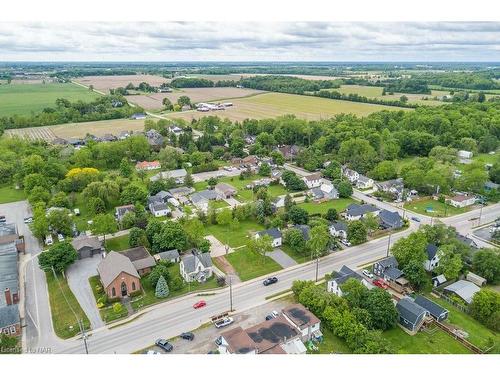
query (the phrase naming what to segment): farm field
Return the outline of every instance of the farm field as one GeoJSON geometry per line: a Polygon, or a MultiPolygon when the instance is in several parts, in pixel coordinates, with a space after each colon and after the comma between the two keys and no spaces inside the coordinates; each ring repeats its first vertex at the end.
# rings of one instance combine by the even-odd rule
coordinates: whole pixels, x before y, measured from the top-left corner
{"type": "Polygon", "coordinates": [[[92,134],[98,136],[102,136],[108,133],[117,135],[122,131],[144,131],[144,120],[118,119],[113,120],[107,120],[88,122],[63,124],[59,125],[36,127],[30,128],[10,129],[5,131],[5,135],[12,137],[19,137],[34,140],[44,140],[48,142],[58,137],[66,139],[83,137],[87,134],[92,134]]]}
{"type": "Polygon", "coordinates": [[[32,84],[20,84],[0,85],[0,116],[23,115],[28,115],[32,112],[40,112],[47,107],[54,107],[56,99],[63,98],[72,101],[82,100],[83,101],[90,101],[100,95],[75,84],[63,83],[45,83],[47,84],[36,83],[32,84]]]}
{"type": "Polygon", "coordinates": [[[276,76],[286,76],[293,77],[310,80],[332,80],[341,79],[342,77],[327,76],[319,75],[315,75],[293,74],[274,74],[254,73],[243,73],[237,75],[240,76],[244,78],[247,78],[257,76],[275,75],[276,76]]]}
{"type": "Polygon", "coordinates": [[[170,93],[156,93],[137,95],[131,95],[126,97],[129,102],[140,106],[147,110],[161,110],[163,106],[162,102],[164,98],[168,98],[174,104],[180,96],[188,96],[191,100],[192,103],[217,101],[250,96],[265,92],[260,90],[246,89],[231,87],[214,87],[212,88],[185,88],[176,90],[170,93]]]}
{"type": "Polygon", "coordinates": [[[272,118],[288,114],[293,114],[300,118],[311,120],[318,120],[322,118],[328,118],[341,113],[352,113],[359,116],[366,116],[374,112],[385,110],[411,110],[402,108],[330,99],[308,96],[278,93],[264,93],[246,98],[232,100],[234,106],[224,111],[219,111],[204,113],[194,111],[190,111],[181,113],[170,113],[165,117],[174,118],[180,118],[189,121],[209,115],[214,115],[224,118],[228,118],[233,121],[241,121],[248,118],[261,119],[272,118]]]}
{"type": "Polygon", "coordinates": [[[103,76],[87,76],[75,79],[74,81],[86,86],[93,85],[94,89],[101,91],[108,94],[110,89],[127,86],[129,82],[137,86],[142,82],[146,82],[151,85],[156,86],[170,82],[170,80],[161,76],[142,74],[135,75],[103,76]]]}

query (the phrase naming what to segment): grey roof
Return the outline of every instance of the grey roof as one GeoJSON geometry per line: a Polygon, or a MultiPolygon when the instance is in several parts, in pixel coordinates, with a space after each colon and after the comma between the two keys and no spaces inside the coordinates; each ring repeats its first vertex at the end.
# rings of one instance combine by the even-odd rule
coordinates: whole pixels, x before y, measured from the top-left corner
{"type": "Polygon", "coordinates": [[[320,187],[318,187],[310,189],[311,194],[312,194],[315,199],[323,199],[324,197],[324,193],[321,189],[320,187]]]}
{"type": "Polygon", "coordinates": [[[405,274],[400,270],[399,269],[394,267],[390,267],[384,271],[384,275],[388,277],[393,280],[396,280],[405,274]]]}
{"type": "Polygon", "coordinates": [[[402,219],[398,212],[394,211],[389,211],[384,209],[382,210],[381,210],[378,216],[382,222],[390,226],[398,226],[402,225],[402,219]]]}
{"type": "Polygon", "coordinates": [[[18,234],[17,233],[16,223],[0,223],[0,237],[14,235],[18,234]]]}
{"type": "Polygon", "coordinates": [[[129,258],[115,251],[112,251],[107,254],[107,256],[98,264],[97,269],[104,287],[108,287],[115,278],[122,272],[124,272],[136,277],[139,278],[137,271],[133,264],[129,258]]]}
{"type": "Polygon", "coordinates": [[[414,302],[410,297],[405,297],[397,302],[396,307],[401,317],[413,324],[417,324],[419,321],[421,316],[426,314],[426,310],[422,307],[414,302]]]}
{"type": "Polygon", "coordinates": [[[310,227],[307,225],[294,225],[293,228],[296,229],[300,230],[302,234],[304,239],[307,241],[309,240],[310,236],[310,227]]]}
{"type": "Polygon", "coordinates": [[[385,268],[392,267],[398,267],[398,263],[394,256],[390,256],[390,257],[385,258],[378,261],[377,263],[383,267],[385,268]]]}
{"type": "Polygon", "coordinates": [[[224,193],[226,194],[228,193],[233,194],[237,192],[237,191],[232,185],[224,183],[218,183],[215,187],[215,189],[219,190],[224,193]]]}
{"type": "Polygon", "coordinates": [[[389,180],[381,182],[377,182],[376,185],[378,187],[383,189],[381,190],[384,190],[394,188],[398,189],[403,187],[404,186],[403,179],[399,178],[397,179],[389,180]]]}
{"type": "Polygon", "coordinates": [[[494,190],[492,189],[496,189],[500,188],[500,184],[494,183],[491,181],[487,181],[484,185],[485,188],[488,188],[494,190]]]}
{"type": "Polygon", "coordinates": [[[173,250],[172,250],[161,252],[155,255],[158,256],[160,259],[165,260],[174,260],[180,257],[179,251],[175,249],[173,250]]]}
{"type": "Polygon", "coordinates": [[[339,221],[334,221],[336,222],[331,222],[330,226],[334,228],[337,231],[343,231],[347,232],[347,225],[345,222],[339,221]]]}
{"type": "Polygon", "coordinates": [[[178,188],[173,188],[168,191],[170,194],[175,195],[187,195],[193,192],[194,190],[193,188],[189,187],[176,187],[178,188]]]}
{"type": "Polygon", "coordinates": [[[163,203],[163,199],[160,197],[156,195],[152,196],[149,196],[148,199],[148,205],[150,205],[156,203],[163,203]]]}
{"type": "Polygon", "coordinates": [[[213,200],[217,199],[218,195],[217,194],[214,190],[207,190],[209,189],[194,193],[190,196],[190,198],[193,203],[197,203],[204,200],[213,200]]]}
{"type": "Polygon", "coordinates": [[[481,290],[480,288],[471,282],[464,280],[460,280],[444,288],[445,292],[446,291],[452,292],[456,294],[468,303],[471,303],[473,298],[474,294],[481,290]]]}
{"type": "Polygon", "coordinates": [[[414,302],[429,312],[430,315],[437,318],[449,311],[445,309],[438,304],[420,295],[417,295],[414,300],[414,302]]]}
{"type": "Polygon", "coordinates": [[[198,263],[202,264],[204,268],[212,267],[212,261],[209,253],[199,253],[195,251],[193,253],[184,257],[181,261],[184,265],[184,269],[187,274],[192,273],[196,270],[198,263]]]}
{"type": "Polygon", "coordinates": [[[75,238],[72,240],[72,244],[76,251],[78,251],[85,247],[89,247],[93,249],[101,249],[102,246],[100,241],[99,240],[96,236],[92,236],[90,237],[84,235],[75,238]]]}
{"type": "Polygon", "coordinates": [[[10,289],[12,293],[17,293],[19,290],[18,260],[18,255],[15,243],[11,242],[12,243],[8,243],[0,245],[0,306],[6,305],[5,297],[4,292],[6,288],[10,289]]]}
{"type": "Polygon", "coordinates": [[[150,178],[151,181],[156,181],[161,179],[165,179],[174,178],[174,179],[186,177],[187,173],[187,171],[183,168],[179,169],[178,169],[166,171],[161,172],[150,178]]]}
{"type": "Polygon", "coordinates": [[[372,213],[378,211],[378,209],[374,206],[367,204],[357,205],[359,204],[352,204],[347,207],[346,214],[350,216],[359,216],[372,212],[372,213]]]}
{"type": "Polygon", "coordinates": [[[161,190],[163,191],[158,192],[155,196],[155,197],[159,197],[160,199],[164,200],[172,197],[172,194],[168,192],[161,190]]]}
{"type": "Polygon", "coordinates": [[[358,182],[365,182],[365,183],[370,181],[371,179],[369,177],[359,174],[358,182]]]}
{"type": "Polygon", "coordinates": [[[153,202],[150,207],[151,211],[157,211],[168,210],[168,206],[166,203],[160,202],[153,202]]]}
{"type": "Polygon", "coordinates": [[[14,305],[11,305],[0,307],[0,330],[5,327],[7,327],[20,322],[19,308],[17,304],[12,304],[14,305]]]}
{"type": "Polygon", "coordinates": [[[471,247],[479,248],[478,244],[472,239],[469,238],[458,233],[457,233],[456,237],[458,241],[459,241],[468,246],[471,247]]]}
{"type": "Polygon", "coordinates": [[[121,206],[115,207],[115,211],[117,215],[119,218],[123,217],[126,213],[134,210],[136,206],[132,205],[124,205],[126,206],[121,206]]]}
{"type": "Polygon", "coordinates": [[[344,265],[342,267],[337,274],[336,277],[335,277],[331,279],[336,281],[338,285],[341,285],[351,278],[354,278],[358,280],[362,280],[363,279],[361,275],[360,275],[356,272],[348,267],[344,265]]]}
{"type": "Polygon", "coordinates": [[[278,228],[271,228],[270,229],[264,230],[257,233],[260,237],[267,235],[268,235],[274,239],[277,239],[282,237],[282,235],[278,228]]]}
{"type": "Polygon", "coordinates": [[[122,251],[121,254],[128,258],[129,258],[136,270],[141,270],[149,267],[153,267],[157,264],[155,260],[143,246],[132,248],[122,251]]]}
{"type": "Polygon", "coordinates": [[[426,248],[426,249],[428,260],[432,260],[436,254],[438,250],[438,247],[434,244],[428,244],[426,248]]]}

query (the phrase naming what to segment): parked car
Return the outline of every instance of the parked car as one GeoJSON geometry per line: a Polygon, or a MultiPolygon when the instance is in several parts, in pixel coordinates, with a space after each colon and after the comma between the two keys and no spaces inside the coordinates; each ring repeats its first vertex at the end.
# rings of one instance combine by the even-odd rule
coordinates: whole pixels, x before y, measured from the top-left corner
{"type": "Polygon", "coordinates": [[[47,235],[45,239],[45,245],[49,246],[53,244],[53,239],[51,235],[47,235]]]}
{"type": "Polygon", "coordinates": [[[181,333],[180,336],[181,338],[186,340],[191,341],[194,339],[194,334],[191,332],[183,332],[185,333],[181,333]]]}
{"type": "Polygon", "coordinates": [[[279,316],[279,313],[277,311],[273,311],[265,317],[265,320],[271,320],[279,316]]]}
{"type": "Polygon", "coordinates": [[[6,222],[6,218],[5,215],[0,215],[0,223],[4,223],[6,222]]]}
{"type": "Polygon", "coordinates": [[[268,278],[263,281],[263,285],[266,286],[273,284],[278,282],[278,278],[276,277],[271,277],[269,278],[268,278]]]}
{"type": "Polygon", "coordinates": [[[173,349],[173,345],[169,343],[166,339],[157,339],[155,343],[155,345],[159,347],[167,352],[171,352],[173,349]]]}
{"type": "Polygon", "coordinates": [[[377,286],[378,287],[383,289],[387,289],[388,287],[388,286],[383,280],[379,279],[378,279],[374,281],[373,280],[373,285],[377,286]]]}
{"type": "Polygon", "coordinates": [[[411,220],[415,221],[416,222],[420,222],[421,220],[417,217],[413,216],[412,218],[411,216],[411,220]]]}
{"type": "Polygon", "coordinates": [[[370,272],[368,270],[364,270],[363,269],[362,274],[365,276],[371,279],[375,278],[374,277],[374,275],[370,272]]]}
{"type": "Polygon", "coordinates": [[[24,222],[25,224],[29,224],[33,222],[33,217],[26,217],[25,219],[24,217],[24,222]]]}
{"type": "Polygon", "coordinates": [[[198,309],[206,306],[206,302],[203,300],[199,300],[201,301],[196,302],[193,306],[194,309],[198,309]]]}
{"type": "Polygon", "coordinates": [[[218,346],[222,344],[222,336],[218,336],[215,340],[215,342],[218,346]]]}
{"type": "Polygon", "coordinates": [[[348,247],[352,245],[351,244],[349,241],[342,239],[341,242],[342,244],[348,247]]]}
{"type": "Polygon", "coordinates": [[[61,242],[65,240],[64,236],[63,235],[59,233],[57,236],[58,237],[58,241],[61,242]]]}
{"type": "Polygon", "coordinates": [[[227,326],[233,323],[234,321],[234,319],[230,317],[226,317],[224,318],[214,322],[215,327],[218,328],[222,328],[227,326]]]}

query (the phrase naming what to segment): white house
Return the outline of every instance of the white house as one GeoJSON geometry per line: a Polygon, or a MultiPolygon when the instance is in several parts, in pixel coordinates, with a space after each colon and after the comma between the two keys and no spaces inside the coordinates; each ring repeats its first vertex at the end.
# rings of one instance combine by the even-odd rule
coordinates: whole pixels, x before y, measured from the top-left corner
{"type": "Polygon", "coordinates": [[[321,174],[319,173],[316,173],[302,177],[302,179],[308,188],[310,189],[318,187],[321,185],[321,174]]]}
{"type": "Polygon", "coordinates": [[[313,337],[317,338],[321,338],[322,334],[320,330],[320,320],[312,313],[301,304],[293,304],[283,309],[282,313],[286,320],[294,327],[300,331],[302,337],[302,341],[305,342],[309,340],[313,337]]]}
{"type": "Polygon", "coordinates": [[[351,184],[352,184],[356,183],[359,178],[359,173],[355,171],[345,167],[342,172],[343,172],[344,176],[348,179],[351,184]]]}
{"type": "Polygon", "coordinates": [[[258,232],[255,234],[255,238],[260,238],[266,235],[270,236],[272,240],[272,247],[280,247],[282,244],[282,236],[281,231],[277,228],[272,228],[258,232]]]}
{"type": "Polygon", "coordinates": [[[458,157],[462,159],[471,159],[473,156],[473,152],[463,150],[459,150],[458,153],[458,157]]]}
{"type": "Polygon", "coordinates": [[[374,180],[368,177],[363,175],[359,175],[359,177],[356,183],[356,187],[360,189],[367,189],[372,188],[374,184],[374,180]]]}
{"type": "Polygon", "coordinates": [[[380,210],[376,207],[368,204],[361,204],[363,205],[356,204],[352,204],[347,207],[347,208],[344,215],[346,219],[350,221],[354,220],[358,220],[362,218],[366,215],[370,213],[375,216],[377,216],[380,210]]]}
{"type": "Polygon", "coordinates": [[[150,178],[152,182],[160,180],[165,180],[170,178],[174,179],[176,183],[180,184],[184,183],[184,180],[187,175],[187,171],[183,168],[181,169],[172,170],[161,172],[150,178]]]}
{"type": "Polygon", "coordinates": [[[166,203],[158,202],[154,202],[149,205],[150,212],[156,217],[160,217],[167,216],[171,211],[166,203]]]}
{"type": "Polygon", "coordinates": [[[356,279],[360,281],[365,287],[370,288],[370,284],[359,274],[348,267],[344,265],[340,270],[336,276],[331,279],[327,281],[327,291],[335,294],[340,297],[343,297],[342,286],[343,284],[350,279],[356,279]]]}
{"type": "Polygon", "coordinates": [[[183,257],[180,263],[180,273],[186,282],[194,282],[192,281],[204,282],[212,276],[212,263],[210,253],[200,253],[196,250],[192,250],[192,254],[183,257]]]}
{"type": "Polygon", "coordinates": [[[428,244],[426,248],[427,255],[427,259],[424,262],[424,267],[426,271],[430,272],[434,270],[439,264],[439,255],[438,248],[436,245],[432,244],[428,244]]]}
{"type": "Polygon", "coordinates": [[[344,239],[347,239],[347,224],[344,222],[338,221],[336,222],[332,222],[329,226],[329,231],[332,236],[344,239]]]}
{"type": "Polygon", "coordinates": [[[447,203],[453,206],[458,208],[462,208],[470,206],[475,204],[475,197],[471,195],[470,196],[466,195],[457,195],[453,197],[446,200],[447,203]]]}

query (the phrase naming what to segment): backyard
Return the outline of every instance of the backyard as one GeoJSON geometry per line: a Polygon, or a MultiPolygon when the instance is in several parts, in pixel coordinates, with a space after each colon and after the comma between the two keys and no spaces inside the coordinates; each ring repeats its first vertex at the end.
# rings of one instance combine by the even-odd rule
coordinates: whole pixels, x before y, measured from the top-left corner
{"type": "Polygon", "coordinates": [[[237,248],[245,246],[249,243],[250,239],[250,233],[260,231],[265,229],[264,226],[253,221],[243,221],[239,223],[237,228],[231,228],[231,226],[213,225],[209,225],[205,226],[205,235],[212,235],[216,237],[219,241],[228,245],[233,248],[237,248]]]}
{"type": "Polygon", "coordinates": [[[245,281],[274,272],[281,270],[281,266],[272,259],[266,256],[265,257],[253,250],[247,248],[243,248],[235,251],[225,256],[225,257],[236,271],[241,281],[245,281]]]}
{"type": "Polygon", "coordinates": [[[26,199],[26,196],[23,189],[15,189],[11,186],[7,185],[3,185],[1,186],[0,187],[0,204],[13,202],[20,201],[26,199]]]}
{"type": "Polygon", "coordinates": [[[46,275],[52,319],[54,330],[58,337],[65,339],[70,338],[80,333],[79,325],[76,316],[83,321],[84,329],[88,330],[90,327],[90,322],[86,315],[79,304],[64,278],[59,275],[57,280],[51,272],[47,272],[46,275]]]}
{"type": "Polygon", "coordinates": [[[346,207],[353,203],[356,203],[356,201],[350,198],[341,198],[322,203],[310,202],[302,203],[298,205],[300,207],[306,210],[310,214],[326,214],[329,208],[334,208],[339,212],[344,211],[346,207]]]}
{"type": "Polygon", "coordinates": [[[122,251],[130,248],[129,241],[129,236],[128,234],[126,235],[112,238],[106,239],[106,249],[108,252],[113,251],[122,251]]]}
{"type": "Polygon", "coordinates": [[[416,213],[436,217],[446,217],[455,215],[467,212],[469,208],[457,208],[445,203],[434,200],[431,198],[423,198],[425,199],[416,200],[405,203],[404,208],[408,210],[412,211],[416,213]]]}

